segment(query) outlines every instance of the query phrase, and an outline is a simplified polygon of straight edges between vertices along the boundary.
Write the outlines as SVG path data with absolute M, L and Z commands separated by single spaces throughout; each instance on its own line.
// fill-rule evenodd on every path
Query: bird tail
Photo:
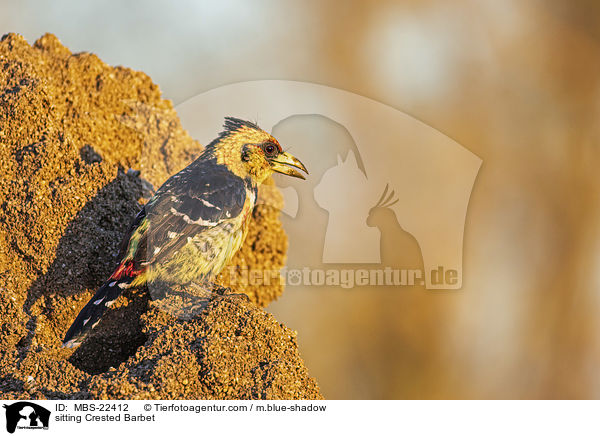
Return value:
M 121 264 L 113 274 L 96 292 L 89 302 L 85 305 L 76 318 L 65 335 L 63 342 L 63 347 L 70 348 L 80 345 L 87 335 L 98 323 L 103 314 L 114 302 L 121 294 L 123 290 L 130 287 L 137 274 L 126 274 L 131 272 L 131 267 L 127 268 L 127 265 Z

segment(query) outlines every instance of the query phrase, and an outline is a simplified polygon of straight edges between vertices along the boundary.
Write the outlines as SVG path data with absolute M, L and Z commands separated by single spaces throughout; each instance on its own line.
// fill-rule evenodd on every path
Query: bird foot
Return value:
M 244 293 L 229 293 L 222 296 L 228 298 L 243 300 L 242 301 L 246 303 L 252 302 L 251 301 L 248 295 Z
M 241 300 L 245 302 L 251 302 L 251 301 L 248 295 L 244 293 L 238 293 L 234 292 L 231 288 L 228 288 L 215 284 L 213 288 L 213 294 L 217 295 L 217 296 L 225 298 L 237 299 Z

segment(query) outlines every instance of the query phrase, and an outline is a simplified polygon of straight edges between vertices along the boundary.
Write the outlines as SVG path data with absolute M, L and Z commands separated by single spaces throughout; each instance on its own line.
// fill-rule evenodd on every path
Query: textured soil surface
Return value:
M 276 279 L 268 286 L 233 285 L 227 293 L 246 293 L 250 301 L 232 294 L 210 300 L 203 312 L 191 319 L 184 320 L 159 309 L 146 290 L 129 291 L 118 300 L 92 334 L 77 350 L 61 348 L 61 339 L 78 312 L 113 269 L 122 235 L 143 203 L 168 176 L 186 166 L 203 149 L 182 128 L 170 101 L 161 99 L 159 88 L 144 74 L 120 67 L 109 67 L 92 53 L 73 54 L 52 35 L 44 35 L 31 47 L 20 35 L 8 34 L 0 41 L 0 399 L 48 398 L 107 399 L 131 398 L 178 399 L 321 399 L 315 379 L 310 378 L 297 349 L 295 333 L 261 309 L 283 292 Z M 247 268 L 279 269 L 284 265 L 287 242 L 276 207 L 260 205 L 255 209 L 247 241 L 231 263 L 240 272 Z M 229 276 L 222 276 L 219 283 L 230 286 Z M 266 204 L 278 204 L 282 199 L 273 196 Z M 264 190 L 263 195 L 278 196 L 273 190 Z

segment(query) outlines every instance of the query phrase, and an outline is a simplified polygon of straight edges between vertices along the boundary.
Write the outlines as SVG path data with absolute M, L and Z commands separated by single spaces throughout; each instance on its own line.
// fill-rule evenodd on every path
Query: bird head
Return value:
M 278 141 L 272 136 L 253 123 L 232 117 L 225 117 L 224 130 L 217 139 L 207 146 L 207 150 L 217 157 L 217 162 L 228 166 L 230 170 L 240 177 L 245 178 L 249 176 L 258 183 L 262 183 L 267 178 L 275 172 L 303 179 L 305 178 L 296 168 L 308 173 L 304 165 L 295 157 L 289 153 L 283 151 Z

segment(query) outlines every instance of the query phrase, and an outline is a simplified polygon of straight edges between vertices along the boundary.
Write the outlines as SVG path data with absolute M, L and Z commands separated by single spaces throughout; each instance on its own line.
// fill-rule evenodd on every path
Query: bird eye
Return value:
M 263 148 L 263 149 L 267 156 L 272 156 L 276 153 L 277 149 L 275 145 L 271 143 L 267 143 Z

